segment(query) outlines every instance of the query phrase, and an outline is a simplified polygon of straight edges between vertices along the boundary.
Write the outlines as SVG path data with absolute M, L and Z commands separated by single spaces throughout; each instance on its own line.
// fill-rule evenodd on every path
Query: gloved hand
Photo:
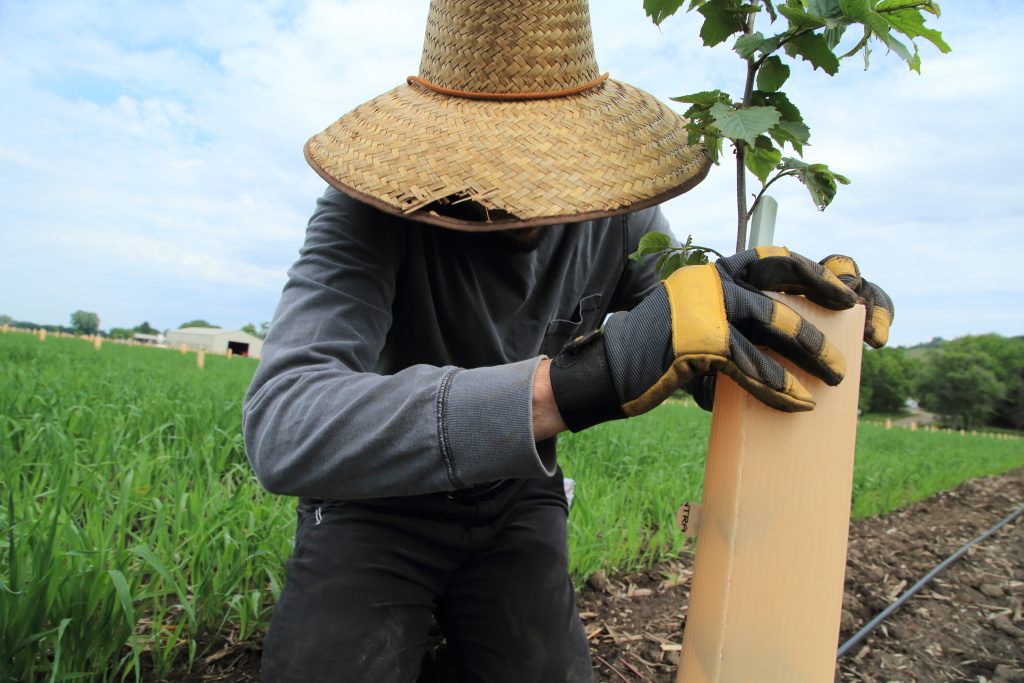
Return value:
M 894 308 L 891 298 L 877 285 L 862 279 L 858 266 L 851 257 L 840 255 L 831 255 L 818 263 L 834 274 L 858 295 L 858 302 L 866 306 L 864 341 L 878 349 L 887 342 L 889 328 L 894 316 Z M 718 260 L 716 264 L 738 281 L 755 280 L 764 288 L 786 290 L 782 282 L 788 278 L 779 276 L 796 269 L 811 273 L 817 272 L 817 267 L 801 256 L 779 247 L 764 247 Z M 695 377 L 682 388 L 692 395 L 699 406 L 708 411 L 712 410 L 716 385 L 716 374 Z
M 839 280 L 856 294 L 856 301 L 866 306 L 866 317 L 864 341 L 876 349 L 885 345 L 894 315 L 893 301 L 881 287 L 862 278 L 857 264 L 851 257 L 842 255 L 831 255 L 816 264 L 799 254 L 791 252 L 785 247 L 763 246 L 720 259 L 714 263 L 724 273 L 738 282 L 744 282 L 760 290 L 784 292 L 794 294 L 807 294 L 799 282 L 809 276 L 812 281 L 817 277 L 829 278 L 828 274 L 820 275 L 822 268 L 837 276 Z M 816 299 L 819 304 L 832 308 L 840 309 L 848 307 L 838 301 L 832 304 Z
M 894 306 L 892 300 L 881 287 L 862 278 L 856 262 L 851 257 L 840 255 L 831 255 L 819 262 L 858 295 L 858 302 L 865 305 L 866 315 L 864 341 L 874 348 L 880 348 L 887 343 L 890 327 L 894 317 Z
M 816 303 L 834 309 L 851 308 L 857 295 L 826 268 L 782 247 L 760 247 L 702 266 L 690 266 L 676 271 L 630 312 L 614 314 L 603 329 L 573 340 L 551 364 L 551 386 L 560 412 L 568 427 L 575 432 L 602 421 L 645 413 L 694 378 L 721 370 L 764 403 L 786 412 L 812 410 L 814 398 L 791 374 L 755 346 L 764 344 L 831 385 L 838 384 L 845 372 L 845 359 L 820 331 L 788 307 L 762 294 L 760 288 L 805 295 Z

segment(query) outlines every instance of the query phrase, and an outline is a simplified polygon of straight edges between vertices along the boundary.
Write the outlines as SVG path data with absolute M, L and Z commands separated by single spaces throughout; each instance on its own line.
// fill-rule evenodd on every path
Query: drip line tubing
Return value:
M 837 652 L 837 659 L 841 658 L 864 639 L 873 630 L 936 576 L 940 572 L 963 556 L 971 547 L 987 538 L 1022 514 L 1024 510 L 1024 503 L 992 527 L 963 546 L 935 567 L 927 574 L 869 622 L 848 640 L 840 646 Z

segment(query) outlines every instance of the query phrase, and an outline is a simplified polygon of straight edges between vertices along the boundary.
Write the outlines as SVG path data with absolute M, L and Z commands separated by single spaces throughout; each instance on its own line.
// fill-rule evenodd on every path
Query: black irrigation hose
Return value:
M 840 646 L 837 652 L 837 659 L 841 658 L 864 639 L 875 628 L 907 601 L 941 571 L 957 560 L 967 552 L 969 548 L 982 541 L 1019 516 L 1024 512 L 1024 504 L 1022 504 L 998 523 L 966 544 L 935 567 L 919 581 L 906 591 L 894 602 L 870 621 L 848 640 Z

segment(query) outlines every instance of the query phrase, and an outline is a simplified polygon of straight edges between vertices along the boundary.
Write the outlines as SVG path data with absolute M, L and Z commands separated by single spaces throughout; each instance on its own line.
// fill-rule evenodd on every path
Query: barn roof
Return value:
M 188 327 L 170 331 L 171 332 L 215 336 L 219 334 L 234 332 L 231 330 L 227 330 L 223 328 L 191 327 Z

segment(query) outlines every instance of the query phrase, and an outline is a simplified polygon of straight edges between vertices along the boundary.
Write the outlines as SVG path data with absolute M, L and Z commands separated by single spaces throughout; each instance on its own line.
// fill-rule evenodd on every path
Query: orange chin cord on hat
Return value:
M 471 99 L 505 101 L 516 101 L 538 99 L 547 99 L 568 96 L 578 94 L 597 86 L 609 78 L 610 73 L 606 72 L 600 76 L 588 82 L 573 88 L 547 92 L 509 92 L 499 93 L 477 92 L 446 88 L 435 84 L 417 76 L 407 76 L 407 83 L 419 85 L 440 94 Z

